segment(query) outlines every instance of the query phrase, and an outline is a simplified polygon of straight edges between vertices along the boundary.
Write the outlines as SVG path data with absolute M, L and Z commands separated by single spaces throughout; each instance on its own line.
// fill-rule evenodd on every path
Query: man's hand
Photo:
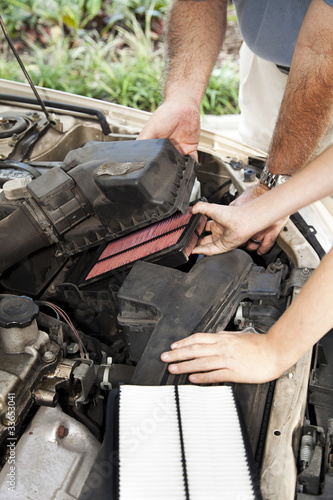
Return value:
M 251 251 L 257 250 L 258 255 L 266 254 L 273 246 L 281 230 L 287 222 L 288 218 L 283 218 L 262 231 L 252 235 L 246 246 L 247 249 Z M 247 189 L 235 200 L 230 204 L 233 206 L 242 206 L 267 192 L 269 188 L 260 183 Z
M 197 147 L 199 142 L 200 132 L 200 110 L 194 101 L 185 96 L 180 96 L 174 99 L 165 100 L 161 106 L 155 111 L 139 135 L 138 139 L 168 138 L 183 155 L 190 155 L 197 160 Z
M 246 332 L 238 333 L 219 332 L 214 334 L 202 333 L 196 333 L 171 345 L 172 350 L 161 354 L 161 360 L 170 364 L 168 368 L 170 373 L 177 374 L 190 373 L 189 380 L 194 383 L 240 382 L 245 383 L 263 383 L 278 378 L 284 371 L 281 367 L 281 362 L 274 350 L 270 347 L 267 335 Z

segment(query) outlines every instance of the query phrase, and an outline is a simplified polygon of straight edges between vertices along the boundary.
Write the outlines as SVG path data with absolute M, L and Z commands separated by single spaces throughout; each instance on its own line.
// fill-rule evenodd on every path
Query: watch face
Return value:
M 275 186 L 277 186 L 281 184 L 282 184 L 287 181 L 290 177 L 289 175 L 278 175 L 275 183 Z

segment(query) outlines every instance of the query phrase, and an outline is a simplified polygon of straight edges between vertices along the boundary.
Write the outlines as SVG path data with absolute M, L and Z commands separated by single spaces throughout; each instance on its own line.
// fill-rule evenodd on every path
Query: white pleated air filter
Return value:
M 228 386 L 214 386 L 204 387 L 187 385 L 179 386 L 163 386 L 153 387 L 124 385 L 120 387 L 119 412 L 119 500 L 252 500 L 261 498 L 257 481 L 253 479 L 242 429 L 232 388 Z

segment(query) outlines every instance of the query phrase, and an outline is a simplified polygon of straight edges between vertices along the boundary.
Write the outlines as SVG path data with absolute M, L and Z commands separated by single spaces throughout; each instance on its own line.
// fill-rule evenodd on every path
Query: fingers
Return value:
M 275 231 L 271 231 L 265 235 L 265 236 L 260 246 L 257 251 L 258 255 L 263 255 L 267 253 L 274 245 L 277 237 L 279 233 L 279 230 Z
M 237 374 L 226 368 L 226 369 L 213 370 L 213 371 L 201 373 L 194 373 L 189 376 L 189 381 L 196 384 L 208 384 L 213 383 L 228 382 L 232 380 L 237 383 Z
M 181 374 L 203 372 L 208 372 L 214 370 L 221 369 L 221 361 L 220 357 L 215 355 L 215 356 L 202 357 L 197 359 L 186 361 L 179 363 L 170 364 L 168 368 L 170 373 L 175 374 Z
M 209 349 L 210 349 L 212 345 L 216 343 L 217 339 L 216 334 L 201 333 L 197 333 L 176 342 L 171 345 L 172 351 L 165 352 L 161 355 L 161 359 L 166 362 L 171 362 L 176 361 L 182 359 L 191 359 L 202 354 L 202 347 L 208 346 Z M 209 350 L 206 350 L 207 355 L 209 355 Z
M 260 255 L 266 254 L 273 246 L 281 230 L 286 223 L 287 219 L 284 219 L 277 222 L 265 230 L 261 231 L 257 233 L 251 237 L 247 244 L 246 249 L 252 251 L 256 251 Z
M 216 353 L 214 344 L 196 344 L 177 349 L 163 353 L 161 356 L 162 361 L 170 363 L 181 361 L 192 360 L 198 358 L 203 358 L 213 356 L 215 356 Z
M 246 249 L 250 251 L 258 251 L 259 254 L 259 247 L 261 250 L 261 246 L 264 242 L 264 239 L 267 233 L 267 229 L 258 233 L 257 233 L 250 238 L 246 246 Z
M 171 142 L 182 155 L 188 155 L 195 159 L 194 160 L 198 162 L 197 144 L 188 144 L 182 143 L 173 139 L 170 137 Z
M 137 138 L 137 140 L 144 140 L 148 139 L 159 138 L 153 125 L 152 127 L 149 120 L 147 123 L 140 133 Z
M 212 231 L 214 222 L 211 220 L 209 220 L 206 222 L 205 231 L 210 232 Z
M 221 357 L 216 354 L 216 344 L 220 338 L 216 334 L 196 333 L 171 345 L 172 351 L 164 352 L 161 356 L 162 361 L 169 363 L 171 363 L 168 368 L 170 373 L 177 374 L 204 372 L 210 372 L 216 370 L 221 369 L 222 361 Z
M 215 344 L 217 340 L 216 334 L 206 333 L 196 333 L 191 335 L 172 344 L 171 347 L 173 349 L 178 349 L 195 344 Z
M 196 101 L 189 97 L 180 96 L 174 99 L 165 100 L 153 114 L 145 125 L 138 137 L 139 140 L 161 138 L 168 138 L 182 155 L 189 155 L 198 161 L 198 155 L 197 151 L 200 135 L 200 111 Z
M 264 237 L 263 241 L 258 250 L 258 254 L 264 254 L 268 252 L 273 246 L 281 230 L 284 226 L 286 223 L 288 219 L 284 219 L 280 221 L 279 221 L 272 226 L 271 225 L 270 231 L 267 232 Z
M 168 369 L 171 374 L 178 375 L 190 373 L 189 380 L 194 383 L 237 382 L 256 383 L 262 383 L 276 378 L 282 373 L 280 364 L 274 348 L 269 342 L 269 336 L 246 332 L 221 332 L 213 334 L 198 333 L 172 344 L 172 350 L 161 355 L 162 361 L 169 363 Z
M 209 256 L 215 255 L 227 252 L 228 250 L 224 248 L 224 247 L 219 240 L 218 241 L 210 243 L 202 244 L 197 245 L 193 250 L 192 253 L 195 254 L 200 254 L 204 255 Z

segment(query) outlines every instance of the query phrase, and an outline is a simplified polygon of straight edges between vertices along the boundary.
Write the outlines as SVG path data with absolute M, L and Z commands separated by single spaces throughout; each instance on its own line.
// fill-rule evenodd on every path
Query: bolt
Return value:
M 35 112 L 31 115 L 33 116 L 31 117 L 33 121 L 37 121 L 41 118 L 40 117 L 39 113 Z
M 277 259 L 273 265 L 274 265 L 275 269 L 280 270 L 284 268 L 285 267 L 284 265 L 278 257 Z
M 46 351 L 43 355 L 42 358 L 44 362 L 50 363 L 50 362 L 54 361 L 55 357 L 55 355 L 54 353 L 50 351 Z
M 302 271 L 302 273 L 304 276 L 308 276 L 310 274 L 310 270 L 308 268 L 304 268 Z
M 0 125 L 2 129 L 7 130 L 12 127 L 11 126 L 10 121 L 6 118 L 2 118 L 0 121 Z
M 20 138 L 20 136 L 16 133 L 14 133 L 11 138 L 11 140 L 9 144 L 10 146 L 14 146 L 19 142 Z
M 16 414 L 14 418 L 12 418 L 12 415 L 10 419 L 7 415 L 7 413 L 3 413 L 1 416 L 1 421 L 4 426 L 9 427 L 14 425 L 17 424 L 18 420 L 18 416 L 17 418 Z

